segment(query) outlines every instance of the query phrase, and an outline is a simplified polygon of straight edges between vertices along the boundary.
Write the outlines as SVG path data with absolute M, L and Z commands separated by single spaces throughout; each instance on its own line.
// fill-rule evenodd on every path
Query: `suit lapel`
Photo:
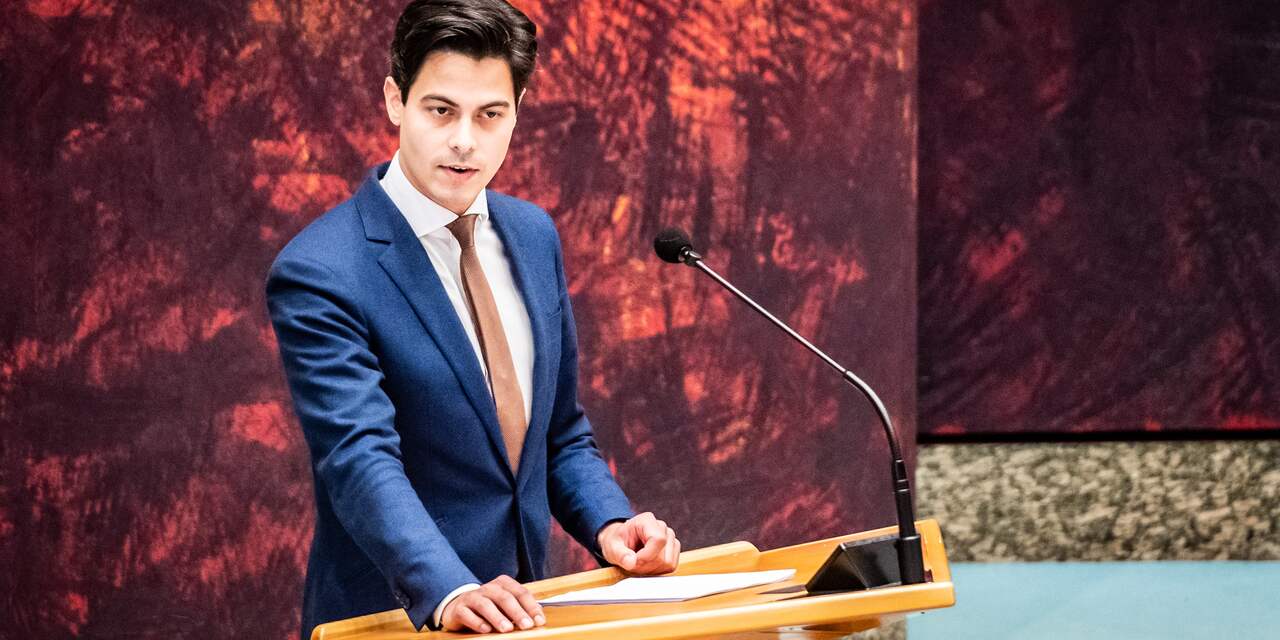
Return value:
M 534 360 L 532 379 L 532 403 L 528 429 L 522 451 L 520 467 L 517 474 L 517 487 L 523 487 L 531 472 L 531 465 L 522 461 L 529 460 L 533 443 L 545 438 L 553 396 L 554 386 L 551 376 L 552 366 L 546 350 L 548 332 L 560 330 L 558 326 L 548 327 L 547 316 L 559 304 L 557 287 L 554 281 L 549 283 L 535 279 L 538 273 L 554 273 L 554 267 L 547 268 L 545 256 L 538 255 L 532 238 L 528 237 L 527 225 L 521 225 L 516 217 L 518 213 L 510 208 L 503 198 L 489 192 L 490 219 L 501 241 L 515 280 L 520 290 L 530 320 L 533 338 Z
M 507 475 L 511 477 L 496 411 L 484 375 L 471 344 L 433 265 L 412 229 L 377 182 L 388 166 L 384 164 L 373 170 L 357 194 L 356 203 L 365 225 L 366 236 L 370 241 L 390 244 L 379 257 L 378 262 L 399 288 L 449 364 L 485 429 Z

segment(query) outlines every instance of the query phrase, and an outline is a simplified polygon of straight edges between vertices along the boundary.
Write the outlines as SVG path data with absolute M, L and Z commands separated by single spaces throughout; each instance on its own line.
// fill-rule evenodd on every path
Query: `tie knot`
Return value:
M 448 224 L 447 227 L 463 249 L 471 248 L 474 244 L 474 227 L 478 216 L 474 214 L 465 214 L 460 216 L 454 221 Z

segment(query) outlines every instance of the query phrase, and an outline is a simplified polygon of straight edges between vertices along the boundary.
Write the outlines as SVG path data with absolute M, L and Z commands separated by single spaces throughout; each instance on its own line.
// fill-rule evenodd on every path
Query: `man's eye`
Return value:
M 502 113 L 495 111 L 484 111 L 484 116 L 489 119 L 494 119 L 500 116 Z
M 431 111 L 437 115 L 448 115 L 449 111 L 449 107 L 438 106 L 436 107 L 432 107 Z

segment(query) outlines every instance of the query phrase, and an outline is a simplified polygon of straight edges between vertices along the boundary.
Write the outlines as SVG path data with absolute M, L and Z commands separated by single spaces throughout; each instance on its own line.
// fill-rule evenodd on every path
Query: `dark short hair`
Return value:
M 527 16 L 504 0 L 412 0 L 405 8 L 397 22 L 390 52 L 390 75 L 400 89 L 403 102 L 407 102 L 410 88 L 417 77 L 422 64 L 430 54 L 441 51 L 460 53 L 475 58 L 500 57 L 506 61 L 512 74 L 514 95 L 518 100 L 534 69 L 537 51 L 536 26 Z

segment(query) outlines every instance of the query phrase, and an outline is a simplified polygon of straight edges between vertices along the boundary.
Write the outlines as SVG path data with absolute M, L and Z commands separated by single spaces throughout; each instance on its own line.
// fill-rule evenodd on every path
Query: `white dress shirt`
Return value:
M 418 191 L 403 173 L 398 150 L 379 184 L 406 219 L 421 243 L 435 270 L 470 341 L 488 385 L 488 372 L 464 292 L 460 267 L 461 247 L 446 226 L 459 217 Z M 486 192 L 482 190 L 463 215 L 479 215 L 474 232 L 475 246 L 483 271 L 492 291 L 511 353 L 517 379 L 524 403 L 525 416 L 531 415 L 534 348 L 531 324 L 523 299 L 516 283 L 502 243 L 489 218 Z M 443 599 L 433 614 L 434 625 L 439 627 L 444 606 L 458 595 L 477 588 L 479 584 L 468 584 L 458 588 Z

